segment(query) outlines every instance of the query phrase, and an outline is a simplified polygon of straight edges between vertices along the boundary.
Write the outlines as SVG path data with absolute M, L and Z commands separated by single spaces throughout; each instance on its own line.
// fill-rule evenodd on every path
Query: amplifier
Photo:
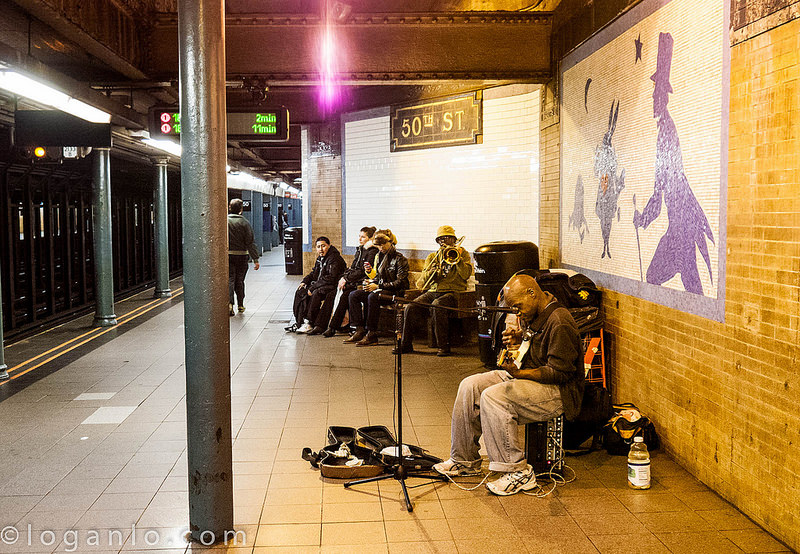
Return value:
M 562 444 L 563 438 L 563 414 L 548 421 L 528 423 L 525 427 L 526 453 L 528 462 L 533 468 L 536 474 L 552 472 L 562 474 L 564 465 Z

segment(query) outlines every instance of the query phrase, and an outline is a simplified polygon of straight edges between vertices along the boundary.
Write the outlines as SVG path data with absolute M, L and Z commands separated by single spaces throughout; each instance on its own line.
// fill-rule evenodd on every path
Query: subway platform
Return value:
M 230 318 L 235 522 L 240 535 L 213 549 L 246 552 L 614 552 L 777 552 L 789 550 L 671 460 L 662 450 L 652 454 L 653 488 L 637 492 L 626 487 L 626 459 L 599 452 L 566 459 L 577 478 L 543 498 L 521 494 L 511 497 L 492 497 L 483 486 L 467 492 L 451 484 L 408 479 L 414 511 L 407 513 L 399 484 L 392 479 L 345 489 L 340 481 L 326 480 L 299 456 L 303 447 L 323 447 L 328 426 L 392 425 L 394 410 L 394 362 L 388 337 L 377 347 L 360 348 L 342 343 L 342 337 L 327 338 L 284 333 L 299 277 L 285 276 L 281 247 L 265 254 L 260 271 L 248 272 L 246 312 Z M 91 330 L 91 315 L 7 347 L 6 356 L 12 379 L 0 385 L 0 463 L 0 552 L 182 552 L 206 549 L 184 540 L 188 519 L 182 283 L 173 280 L 174 298 L 155 301 L 150 290 L 116 305 L 120 326 L 106 330 Z M 457 348 L 453 357 L 441 359 L 425 347 L 403 358 L 404 438 L 446 459 L 449 449 L 450 411 L 460 379 L 482 369 L 475 347 Z M 474 487 L 479 480 L 464 478 L 463 487 Z

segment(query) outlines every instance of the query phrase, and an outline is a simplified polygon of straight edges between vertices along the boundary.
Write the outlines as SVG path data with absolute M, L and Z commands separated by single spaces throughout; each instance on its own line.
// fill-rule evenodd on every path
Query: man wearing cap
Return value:
M 473 271 L 469 252 L 456 244 L 457 240 L 453 227 L 444 224 L 437 230 L 436 241 L 441 248 L 427 256 L 420 278 L 417 283 L 418 288 L 424 291 L 414 302 L 407 304 L 404 310 L 404 320 L 401 349 L 405 353 L 413 352 L 412 333 L 416 319 L 426 310 L 430 309 L 438 356 L 449 356 L 451 352 L 448 335 L 449 323 L 449 312 L 439 306 L 455 307 L 456 299 L 452 293 L 466 290 L 467 282 Z M 445 251 L 456 247 L 458 254 L 455 263 L 450 263 L 445 257 Z

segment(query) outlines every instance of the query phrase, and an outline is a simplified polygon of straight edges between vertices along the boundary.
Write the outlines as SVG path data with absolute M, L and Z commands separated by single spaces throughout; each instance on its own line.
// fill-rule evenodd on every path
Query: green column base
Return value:
M 168 288 L 164 290 L 155 290 L 154 293 L 154 298 L 167 298 L 172 297 L 172 294 L 171 289 Z
M 9 379 L 10 377 L 7 371 L 7 366 L 6 364 L 2 364 L 1 366 L 0 364 L 0 381 Z
M 114 314 L 107 316 L 99 316 L 95 315 L 93 325 L 95 327 L 111 327 L 117 325 L 116 315 Z

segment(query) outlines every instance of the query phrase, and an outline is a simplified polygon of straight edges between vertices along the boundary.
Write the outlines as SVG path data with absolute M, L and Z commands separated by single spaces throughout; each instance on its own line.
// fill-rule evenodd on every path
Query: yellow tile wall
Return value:
M 800 289 L 800 43 L 800 20 L 796 19 L 732 47 L 729 121 L 726 294 L 725 323 L 719 323 L 611 291 L 605 293 L 607 360 L 615 401 L 632 401 L 654 419 L 666 449 L 683 466 L 795 550 L 800 550 Z M 549 178 L 545 168 L 542 177 L 542 221 L 557 223 L 548 211 L 552 195 L 558 205 L 558 178 Z M 542 230 L 542 263 L 558 258 L 557 232 Z M 552 128 L 542 128 L 541 142 L 544 150 L 557 139 Z M 544 169 L 548 158 L 542 155 Z
M 308 150 L 303 148 L 303 180 L 304 202 L 308 202 L 311 219 L 311 235 L 309 239 L 313 251 L 313 242 L 320 236 L 327 236 L 338 250 L 342 251 L 342 238 L 341 211 L 342 207 L 341 194 L 341 154 L 316 157 L 307 156 Z M 304 274 L 311 270 L 316 259 L 316 251 L 303 253 Z

